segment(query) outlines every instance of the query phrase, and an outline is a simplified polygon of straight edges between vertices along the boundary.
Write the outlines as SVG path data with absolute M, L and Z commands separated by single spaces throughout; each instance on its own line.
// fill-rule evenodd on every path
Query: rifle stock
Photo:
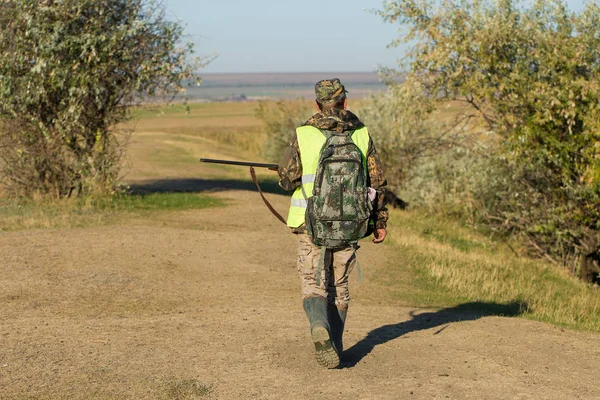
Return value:
M 201 162 L 212 163 L 231 165 L 244 166 L 264 168 L 268 168 L 270 170 L 277 171 L 278 167 L 278 164 L 263 163 L 245 162 L 227 160 L 211 159 L 201 158 L 200 160 Z

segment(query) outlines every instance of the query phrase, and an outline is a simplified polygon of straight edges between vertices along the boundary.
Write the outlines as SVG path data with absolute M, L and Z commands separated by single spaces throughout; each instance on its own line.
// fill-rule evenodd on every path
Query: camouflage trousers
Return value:
M 313 244 L 307 234 L 298 234 L 299 240 L 297 267 L 301 281 L 303 299 L 316 296 L 326 298 L 329 305 L 335 305 L 338 309 L 343 310 L 347 309 L 350 298 L 348 286 L 348 278 L 356 263 L 356 247 L 354 246 L 339 250 L 326 250 L 324 264 L 321 269 L 321 274 L 320 285 L 317 285 L 316 276 L 320 260 L 321 252 L 321 248 Z

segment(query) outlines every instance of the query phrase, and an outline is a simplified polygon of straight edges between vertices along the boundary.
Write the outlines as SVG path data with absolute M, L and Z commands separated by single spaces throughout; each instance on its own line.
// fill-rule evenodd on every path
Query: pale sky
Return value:
M 186 33 L 195 44 L 197 55 L 203 56 L 218 53 L 218 57 L 202 71 L 215 73 L 234 72 L 340 72 L 375 71 L 378 66 L 394 67 L 403 54 L 402 48 L 386 48 L 396 36 L 400 26 L 385 23 L 369 10 L 382 8 L 382 0 L 199 0 L 165 0 L 169 18 L 174 20 L 180 19 L 186 27 Z M 571 9 L 580 10 L 586 0 L 567 0 Z

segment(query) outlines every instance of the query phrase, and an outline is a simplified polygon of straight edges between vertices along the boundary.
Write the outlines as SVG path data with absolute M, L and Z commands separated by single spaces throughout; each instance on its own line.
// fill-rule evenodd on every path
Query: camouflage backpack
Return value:
M 372 205 L 368 198 L 367 173 L 362 153 L 350 136 L 353 132 L 344 132 L 322 131 L 326 138 L 320 154 L 314 182 L 313 196 L 307 199 L 306 222 L 308 234 L 315 245 L 333 249 L 346 247 L 356 242 L 367 234 Z

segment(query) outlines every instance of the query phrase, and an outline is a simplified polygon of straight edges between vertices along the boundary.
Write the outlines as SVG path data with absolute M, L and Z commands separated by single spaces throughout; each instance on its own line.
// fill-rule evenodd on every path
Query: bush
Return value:
M 399 85 L 390 83 L 386 93 L 372 95 L 362 100 L 357 110 L 357 114 L 373 134 L 373 139 L 385 169 L 385 174 L 390 188 L 406 193 L 406 197 L 409 202 L 415 202 L 419 196 L 415 191 L 414 183 L 424 171 L 420 171 L 425 163 L 454 148 L 464 145 L 468 133 L 465 129 L 464 121 L 456 125 L 453 121 L 446 121 L 438 115 L 432 118 L 432 103 L 423 93 L 417 90 L 408 83 Z
M 477 117 L 503 141 L 487 166 L 487 190 L 483 186 L 486 208 L 479 206 L 478 215 L 496 231 L 518 235 L 533 253 L 574 269 L 577 263 L 585 269 L 582 274 L 588 280 L 592 275 L 588 268 L 597 268 L 600 255 L 600 110 L 600 38 L 597 34 L 600 27 L 600 8 L 595 1 L 588 2 L 582 13 L 570 12 L 563 1 L 536 1 L 530 7 L 513 0 L 486 1 L 482 0 L 446 1 L 440 4 L 433 0 L 407 0 L 400 2 L 388 2 L 381 14 L 388 21 L 398 21 L 409 26 L 408 34 L 396 41 L 417 41 L 406 59 L 408 87 L 425 93 L 434 105 L 446 104 L 450 101 L 462 102 L 471 108 L 466 114 Z
M 85 192 L 111 192 L 115 187 L 126 137 L 119 135 L 115 127 L 126 119 L 129 105 L 151 96 L 173 94 L 182 90 L 181 79 L 196 79 L 194 72 L 199 62 L 187 63 L 185 59 L 192 47 L 177 47 L 184 29 L 178 24 L 166 21 L 161 3 L 149 0 L 102 0 L 23 1 L 9 0 L 0 2 L 0 119 L 4 120 L 0 140 L 0 177 L 9 195 L 30 196 L 39 195 L 62 198 Z

